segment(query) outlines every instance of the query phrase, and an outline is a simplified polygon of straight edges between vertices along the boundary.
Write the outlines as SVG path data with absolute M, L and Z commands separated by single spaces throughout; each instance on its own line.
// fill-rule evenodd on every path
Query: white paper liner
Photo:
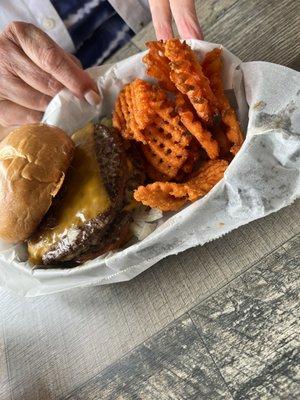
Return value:
M 34 296 L 62 291 L 71 288 L 125 281 L 133 278 L 166 256 L 178 253 L 188 248 L 206 243 L 258 218 L 265 216 L 290 204 L 300 195 L 300 74 L 288 68 L 264 62 L 253 62 L 243 63 L 225 48 L 223 48 L 225 89 L 234 91 L 238 107 L 238 114 L 247 136 L 242 148 L 227 170 L 223 179 L 204 197 L 175 214 L 165 214 L 158 227 L 143 240 L 126 248 L 88 262 L 82 266 L 71 269 L 32 270 L 27 260 L 23 245 L 9 246 L 0 243 L 0 286 L 8 288 L 21 295 Z M 44 115 L 43 122 L 58 126 L 71 134 L 92 119 L 110 115 L 117 95 L 122 86 L 137 77 L 147 79 L 142 61 L 143 52 L 111 66 L 105 66 L 90 69 L 90 73 L 96 80 L 104 98 L 103 104 L 97 109 L 76 98 L 66 90 L 62 91 L 51 101 Z M 202 41 L 190 40 L 189 44 L 201 57 L 212 48 L 222 46 Z

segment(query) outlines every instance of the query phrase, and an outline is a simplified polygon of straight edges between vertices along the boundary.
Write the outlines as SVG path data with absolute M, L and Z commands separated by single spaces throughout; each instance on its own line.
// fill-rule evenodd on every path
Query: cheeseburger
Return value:
M 0 239 L 10 243 L 25 241 L 28 247 L 29 260 L 32 265 L 43 267 L 77 265 L 123 245 L 130 237 L 131 212 L 134 207 L 132 196 L 133 189 L 143 181 L 143 176 L 135 166 L 137 161 L 128 157 L 125 151 L 122 139 L 114 129 L 97 123 L 91 123 L 74 134 L 71 138 L 60 129 L 42 124 L 27 125 L 14 130 L 0 144 Z

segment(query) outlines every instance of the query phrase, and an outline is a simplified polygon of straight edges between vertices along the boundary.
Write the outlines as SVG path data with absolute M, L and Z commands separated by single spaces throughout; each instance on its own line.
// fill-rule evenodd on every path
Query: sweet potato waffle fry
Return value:
M 235 155 L 243 143 L 243 135 L 241 131 L 240 125 L 237 119 L 236 114 L 229 102 L 229 101 L 224 92 L 224 88 L 222 78 L 222 68 L 221 49 L 215 47 L 211 52 L 207 53 L 205 57 L 202 65 L 204 73 L 209 79 L 211 87 L 218 100 L 218 107 L 221 112 L 222 120 L 227 127 L 226 132 L 227 137 L 233 145 L 230 150 Z
M 184 130 L 180 139 L 178 138 L 179 134 L 175 128 L 172 135 L 172 125 L 161 120 L 157 122 L 158 126 L 151 126 L 145 130 L 144 134 L 148 145 L 142 149 L 147 160 L 156 170 L 170 178 L 174 178 L 187 159 L 189 154 L 187 147 L 189 146 L 190 138 Z
M 215 116 L 218 115 L 217 99 L 210 87 L 209 81 L 203 73 L 201 65 L 192 49 L 184 42 L 182 42 L 178 39 L 171 39 L 166 42 L 164 50 L 165 50 L 165 55 L 170 61 L 170 66 L 171 70 L 170 77 L 180 92 L 187 95 L 200 118 L 208 124 L 212 124 Z
M 124 87 L 117 98 L 112 122 L 125 139 L 138 143 L 137 147 L 145 161 L 142 168 L 151 184 L 138 187 L 134 194 L 135 199 L 147 206 L 159 208 L 163 211 L 176 211 L 188 202 L 192 202 L 205 195 L 222 177 L 229 163 L 242 144 L 243 138 L 237 118 L 224 92 L 221 73 L 222 69 L 221 50 L 215 49 L 207 54 L 202 65 L 186 42 L 181 43 L 178 39 L 172 39 L 165 42 L 148 42 L 149 53 L 142 59 L 147 66 L 148 74 L 158 80 L 158 85 L 137 79 Z
M 191 141 L 192 137 L 181 124 L 180 119 L 174 109 L 174 104 L 170 101 L 166 100 L 164 103 L 158 102 L 155 109 L 156 113 L 155 125 L 153 125 L 144 130 L 144 134 L 149 147 L 151 151 L 146 150 L 145 156 L 152 166 L 156 168 L 161 173 L 165 174 L 170 178 L 174 178 L 189 156 L 189 152 L 188 147 Z
M 211 160 L 204 163 L 195 177 L 184 183 L 164 182 L 157 182 L 144 186 L 140 186 L 134 193 L 134 198 L 138 201 L 143 203 L 144 205 L 161 209 L 163 211 L 176 211 L 189 201 L 194 201 L 202 197 L 210 191 L 223 176 L 228 164 L 225 160 Z
M 146 167 L 145 168 L 147 177 L 152 181 L 159 181 L 166 182 L 170 180 L 170 179 L 167 175 L 160 172 L 151 164 L 150 163 L 146 163 Z
M 192 134 L 196 137 L 199 142 L 206 151 L 210 159 L 214 159 L 218 158 L 219 154 L 219 147 L 217 141 L 213 139 L 211 133 L 204 129 L 200 121 L 195 120 L 192 112 L 187 110 L 185 111 L 179 111 L 180 118 L 183 124 L 188 130 Z
M 233 145 L 230 150 L 230 152 L 234 155 L 236 155 L 240 148 L 243 142 L 243 136 L 241 130 L 240 125 L 237 119 L 235 111 L 230 107 L 226 111 L 222 112 L 222 119 L 224 123 L 228 128 L 226 131 L 226 134 L 228 138 Z
M 153 181 L 158 181 L 167 182 L 171 180 L 178 182 L 185 180 L 187 176 L 191 174 L 201 155 L 201 150 L 200 152 L 199 146 L 197 142 L 192 142 L 187 149 L 188 153 L 188 156 L 184 163 L 183 162 L 181 166 L 175 177 L 171 177 L 162 172 L 158 171 L 157 167 L 155 168 L 152 164 L 156 165 L 155 161 L 153 162 L 152 158 L 156 159 L 159 164 L 159 160 L 160 160 L 159 156 L 154 154 L 153 152 L 149 153 L 149 148 L 147 149 L 144 147 L 143 151 L 145 156 L 149 161 L 146 165 L 145 170 L 146 168 L 146 175 Z
M 163 211 L 176 211 L 182 207 L 186 204 L 186 198 L 177 198 L 170 195 L 167 189 L 173 187 L 173 185 L 177 185 L 176 183 L 162 182 L 155 182 L 146 186 L 140 186 L 134 193 L 134 198 L 139 202 L 143 204 L 152 208 L 157 208 Z
M 215 139 L 218 143 L 219 149 L 219 157 L 222 158 L 227 158 L 225 159 L 232 157 L 232 155 L 230 152 L 230 150 L 232 146 L 232 144 L 227 137 L 225 133 L 225 130 L 220 126 L 216 126 L 213 131 L 213 135 Z
M 177 176 L 176 175 L 176 179 L 181 181 L 183 177 L 179 175 L 181 171 L 183 173 L 180 175 L 188 175 L 192 173 L 196 164 L 203 155 L 201 153 L 201 149 L 196 139 L 193 139 L 190 144 L 188 149 L 189 153 L 188 157 L 184 164 L 182 166 L 181 170 Z
M 189 106 L 189 105 L 182 94 L 176 95 L 176 104 L 178 113 L 180 117 L 182 123 L 191 134 L 197 139 L 200 144 L 206 151 L 210 159 L 214 159 L 218 158 L 219 154 L 219 149 L 218 142 L 212 138 L 212 134 L 207 130 L 203 126 L 201 122 L 195 118 L 193 111 Z
M 113 126 L 121 132 L 123 137 L 128 140 L 132 140 L 133 139 L 140 142 L 145 143 L 145 139 L 142 132 L 137 122 L 136 117 L 134 111 L 132 89 L 131 84 L 127 84 L 123 88 L 118 97 L 115 104 L 115 108 L 112 121 L 113 122 Z
M 152 117 L 151 109 L 149 106 L 149 93 L 151 90 L 151 85 L 148 83 L 140 79 L 136 79 L 130 84 L 131 90 L 132 101 L 133 109 L 133 113 L 135 117 L 137 124 L 140 129 L 144 129 L 151 121 Z
M 145 143 L 145 140 L 142 132 L 137 123 L 135 113 L 134 115 L 133 109 L 132 88 L 130 84 L 125 86 L 125 99 L 127 107 L 128 112 L 127 117 L 127 124 L 128 130 L 135 140 L 138 141 Z
M 156 114 L 156 110 L 166 99 L 166 95 L 163 90 L 159 90 L 147 82 L 140 79 L 135 79 L 130 85 L 131 89 L 131 93 L 133 109 L 133 113 L 138 126 L 141 130 L 146 128 L 154 119 Z
M 168 58 L 164 56 L 164 48 L 165 44 L 161 41 L 151 41 L 146 43 L 146 45 L 149 50 L 147 54 L 143 57 L 143 61 L 147 67 L 147 73 L 148 75 L 157 79 L 163 88 L 169 91 L 175 91 L 176 87 L 170 78 L 170 69 L 169 62 Z
M 139 141 L 146 145 L 143 149 L 144 154 L 149 163 L 159 172 L 171 178 L 175 177 L 182 166 L 186 161 L 189 155 L 188 148 L 192 137 L 182 125 L 179 116 L 175 111 L 175 106 L 173 102 L 167 99 L 165 92 L 161 89 L 147 83 L 143 84 L 141 80 L 135 80 L 130 84 L 125 86 L 117 99 L 113 122 L 115 127 L 123 126 L 120 121 L 123 115 L 126 122 L 126 129 L 121 132 L 124 138 L 126 139 Z M 120 117 L 119 107 L 122 112 Z M 144 129 L 140 129 L 143 125 Z
M 126 120 L 124 115 L 122 109 L 121 99 L 122 93 L 120 93 L 115 104 L 115 108 L 113 114 L 113 127 L 117 129 L 124 134 L 125 134 L 126 130 Z
M 228 161 L 217 159 L 219 160 L 211 160 L 204 162 L 199 170 L 197 175 L 185 183 L 182 184 L 186 190 L 189 201 L 194 201 L 203 196 L 210 191 L 223 176 L 225 171 L 228 166 Z

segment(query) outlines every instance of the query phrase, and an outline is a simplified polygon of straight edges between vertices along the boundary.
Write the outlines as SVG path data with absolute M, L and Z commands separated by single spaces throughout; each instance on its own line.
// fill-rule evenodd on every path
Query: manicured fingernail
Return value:
M 94 91 L 92 90 L 91 90 L 86 93 L 85 93 L 84 97 L 85 99 L 90 105 L 94 106 L 99 105 L 102 99 L 100 95 Z

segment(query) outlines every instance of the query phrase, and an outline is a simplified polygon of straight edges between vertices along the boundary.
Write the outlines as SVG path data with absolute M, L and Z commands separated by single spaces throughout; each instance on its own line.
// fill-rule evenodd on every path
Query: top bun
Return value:
M 12 131 L 0 144 L 0 240 L 10 243 L 14 243 L 25 240 L 33 233 L 51 205 L 53 197 L 57 194 L 64 180 L 66 172 L 72 159 L 74 150 L 74 144 L 67 134 L 59 128 L 42 124 L 31 124 L 22 126 Z

